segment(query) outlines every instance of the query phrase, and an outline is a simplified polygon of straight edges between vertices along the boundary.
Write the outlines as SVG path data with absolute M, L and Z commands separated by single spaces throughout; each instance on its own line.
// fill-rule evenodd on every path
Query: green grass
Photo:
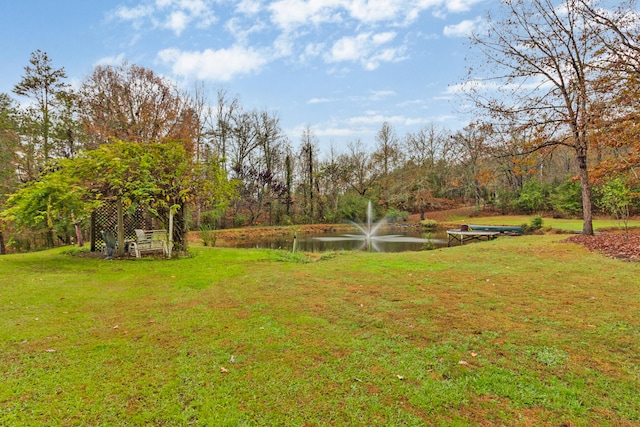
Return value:
M 479 217 L 457 216 L 445 221 L 449 224 L 471 224 L 494 225 L 506 225 L 519 226 L 525 224 L 530 224 L 535 215 L 525 216 L 527 215 L 507 215 L 503 216 L 481 216 Z M 583 219 L 568 219 L 547 217 L 543 217 L 543 228 L 548 229 L 548 228 L 569 231 L 581 231 L 583 227 Z M 593 224 L 594 230 L 605 229 L 624 229 L 625 224 L 621 221 L 613 219 L 594 219 Z M 640 227 L 640 221 L 636 219 L 627 221 L 627 226 L 635 228 Z
M 65 255 L 58 250 L 0 257 L 0 425 L 66 426 L 173 425 L 251 426 L 400 425 L 630 425 L 640 423 L 640 310 L 639 265 L 606 258 L 552 236 L 501 237 L 494 241 L 432 251 L 394 254 L 337 252 L 318 260 L 276 251 L 196 248 L 193 257 L 168 261 L 150 259 L 117 261 Z

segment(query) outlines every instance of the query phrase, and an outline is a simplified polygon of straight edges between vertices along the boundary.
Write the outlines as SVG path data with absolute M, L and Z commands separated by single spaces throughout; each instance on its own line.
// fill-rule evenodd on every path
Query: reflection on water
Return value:
M 445 231 L 430 233 L 421 233 L 414 230 L 409 230 L 394 234 L 374 235 L 369 240 L 366 236 L 359 234 L 339 233 L 306 234 L 297 237 L 296 250 L 306 252 L 315 252 L 349 250 L 370 250 L 380 252 L 392 252 L 419 251 L 447 246 L 447 237 Z M 280 236 L 269 238 L 263 238 L 258 241 L 247 240 L 231 242 L 225 246 L 240 248 L 265 248 L 289 250 L 293 250 L 293 236 L 285 237 Z

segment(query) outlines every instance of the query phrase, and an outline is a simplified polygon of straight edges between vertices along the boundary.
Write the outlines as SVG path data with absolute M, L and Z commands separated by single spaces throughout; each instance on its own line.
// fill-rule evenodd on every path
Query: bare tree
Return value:
M 242 172 L 244 168 L 255 165 L 259 158 L 257 151 L 260 143 L 257 124 L 259 116 L 256 111 L 249 112 L 240 110 L 232 116 L 233 124 L 232 123 L 233 137 L 226 141 L 226 151 L 231 163 L 231 168 L 236 178 L 243 179 Z
M 287 149 L 288 141 L 285 137 L 280 127 L 279 118 L 275 113 L 271 113 L 267 111 L 262 111 L 256 116 L 257 122 L 256 121 L 259 149 L 261 156 L 259 164 L 259 178 L 260 186 L 257 187 L 256 198 L 257 205 L 259 209 L 268 208 L 268 220 L 273 224 L 275 214 L 279 204 L 286 195 L 287 191 L 286 180 L 286 166 L 284 160 Z
M 235 203 L 236 219 L 240 213 L 250 223 L 254 223 L 259 219 L 264 216 L 265 208 L 271 209 L 274 199 L 280 199 L 285 196 L 286 190 L 283 152 L 285 139 L 279 124 L 279 120 L 277 116 L 267 111 L 243 111 L 238 107 L 234 114 L 230 117 L 232 133 L 228 138 L 224 140 L 226 150 L 230 159 L 233 177 L 241 183 L 239 189 L 240 197 Z
M 303 211 L 311 224 L 315 221 L 314 213 L 315 201 L 314 197 L 317 192 L 315 186 L 317 185 L 316 178 L 316 169 L 318 145 L 318 139 L 308 125 L 303 131 L 301 139 L 300 156 L 300 174 L 302 181 L 300 185 L 303 195 Z
M 450 172 L 452 163 L 454 159 L 454 142 L 449 133 L 443 130 L 436 128 L 432 123 L 415 132 L 407 134 L 404 140 L 404 147 L 408 160 L 405 166 L 414 169 L 414 180 L 413 187 L 417 190 L 428 189 L 434 197 L 446 197 L 450 188 Z M 426 192 L 422 192 L 419 199 L 424 199 Z
M 317 198 L 321 201 L 319 204 L 323 209 L 321 218 L 334 222 L 338 222 L 342 219 L 338 211 L 339 203 L 347 188 L 341 176 L 341 170 L 340 157 L 334 145 L 331 144 L 328 155 L 323 159 L 318 162 L 315 184 L 317 190 Z
M 373 164 L 371 153 L 366 150 L 366 148 L 360 139 L 355 140 L 347 145 L 347 153 L 340 156 L 341 170 L 342 179 L 350 188 L 354 190 L 362 197 L 368 194 L 380 176 L 381 172 L 376 169 Z
M 190 103 L 190 109 L 192 112 L 194 120 L 193 121 L 195 127 L 193 131 L 194 147 L 194 159 L 197 163 L 203 161 L 206 157 L 206 123 L 211 114 L 211 109 L 208 104 L 204 83 L 200 82 L 195 85 L 192 96 L 187 97 Z
M 384 122 L 381 127 L 376 136 L 376 148 L 373 154 L 373 158 L 377 163 L 381 165 L 383 176 L 387 176 L 401 161 L 401 153 L 399 145 L 399 141 L 392 126 L 388 122 Z
M 480 124 L 470 124 L 462 130 L 455 133 L 451 138 L 454 147 L 455 157 L 454 159 L 460 171 L 461 187 L 464 190 L 463 195 L 472 197 L 477 209 L 481 208 L 481 205 L 484 200 L 485 183 L 490 172 L 486 164 L 486 160 L 489 156 L 488 149 L 488 137 L 491 133 L 491 129 L 487 126 Z
M 599 51 L 601 59 L 599 67 L 603 72 L 597 82 L 600 93 L 600 99 L 596 106 L 598 110 L 593 116 L 594 135 L 598 143 L 598 167 L 595 171 L 595 179 L 609 180 L 611 172 L 626 173 L 634 182 L 640 182 L 640 131 L 636 124 L 640 118 L 640 31 L 638 9 L 638 2 L 634 0 L 624 1 L 612 9 L 605 9 L 591 1 L 581 0 L 582 5 L 599 40 L 604 47 Z
M 228 163 L 229 147 L 234 135 L 235 116 L 241 112 L 240 102 L 237 97 L 230 99 L 226 91 L 221 89 L 217 92 L 217 103 L 213 112 L 207 117 L 207 134 L 213 149 L 225 162 L 225 170 L 227 170 Z
M 443 154 L 443 132 L 438 130 L 432 123 L 413 133 L 408 133 L 405 138 L 404 144 L 408 159 L 417 165 L 422 166 L 427 165 L 433 167 L 438 157 Z
M 615 9 L 607 9 L 600 7 L 600 3 L 589 0 L 580 0 L 581 5 L 590 22 L 591 27 L 597 32 L 597 36 L 604 48 L 603 66 L 621 71 L 625 74 L 640 75 L 640 30 L 638 22 L 637 0 L 622 1 Z
M 473 34 L 472 40 L 483 56 L 485 77 L 471 79 L 467 83 L 467 93 L 488 116 L 495 130 L 501 129 L 511 132 L 532 134 L 522 152 L 532 152 L 545 147 L 566 146 L 573 150 L 578 164 L 582 195 L 584 234 L 593 234 L 592 211 L 589 176 L 590 124 L 590 106 L 597 94 L 591 84 L 600 72 L 596 65 L 598 61 L 598 49 L 602 46 L 597 33 L 589 22 L 580 0 L 508 0 L 501 2 L 497 20 L 489 13 L 485 32 Z

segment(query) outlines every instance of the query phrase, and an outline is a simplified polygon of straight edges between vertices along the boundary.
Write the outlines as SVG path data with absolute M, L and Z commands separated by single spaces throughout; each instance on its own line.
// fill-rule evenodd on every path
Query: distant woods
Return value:
M 157 210 L 179 206 L 184 214 L 184 231 L 242 226 L 340 222 L 364 216 L 367 200 L 373 200 L 377 217 L 388 214 L 399 219 L 414 213 L 425 219 L 430 211 L 464 204 L 506 213 L 551 213 L 562 216 L 582 216 L 585 220 L 584 232 L 590 234 L 591 209 L 597 214 L 630 215 L 637 213 L 640 184 L 639 88 L 640 49 L 635 0 L 607 8 L 592 1 L 515 0 L 501 3 L 487 18 L 487 31 L 474 34 L 469 76 L 460 87 L 474 109 L 474 120 L 462 129 L 448 130 L 429 122 L 414 132 L 398 136 L 391 122 L 383 122 L 373 136 L 362 135 L 343 146 L 323 148 L 310 125 L 293 141 L 283 131 L 277 111 L 244 108 L 239 97 L 200 83 L 187 91 L 151 70 L 134 64 L 97 66 L 74 90 L 68 83 L 64 68 L 57 68 L 45 52 L 33 51 L 21 80 L 15 84 L 13 94 L 0 94 L 0 209 L 13 212 L 0 217 L 0 249 L 22 227 L 45 228 L 52 244 L 53 222 L 82 223 L 81 205 L 73 212 L 74 220 L 60 218 L 71 213 L 61 209 L 33 210 L 46 221 L 16 222 L 15 200 L 11 195 L 68 167 L 61 160 L 92 157 L 87 153 L 118 141 L 133 144 L 178 144 L 185 156 L 180 178 L 167 162 L 146 162 L 142 151 L 138 165 L 159 164 L 165 169 L 149 172 L 154 178 L 141 177 L 150 190 L 142 199 Z M 112 176 L 108 188 L 126 188 L 127 170 Z M 55 229 L 61 241 L 73 234 L 72 227 Z M 48 206 L 44 192 L 39 203 Z

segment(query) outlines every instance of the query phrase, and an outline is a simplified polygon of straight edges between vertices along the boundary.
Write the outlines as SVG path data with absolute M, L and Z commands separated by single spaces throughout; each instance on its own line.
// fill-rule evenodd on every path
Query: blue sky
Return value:
M 183 89 L 192 89 L 197 81 L 204 82 L 210 101 L 215 102 L 217 89 L 224 89 L 248 109 L 266 109 L 278 114 L 282 126 L 294 146 L 298 146 L 303 129 L 309 125 L 325 151 L 332 143 L 340 151 L 346 143 L 359 139 L 373 148 L 375 136 L 384 121 L 391 124 L 399 137 L 432 123 L 439 127 L 456 130 L 470 119 L 457 113 L 462 103 L 453 90 L 466 75 L 465 58 L 469 50 L 465 33 L 482 22 L 489 0 L 125 0 L 99 1 L 76 0 L 7 0 L 0 3 L 0 92 L 8 93 L 20 79 L 32 51 L 39 49 L 48 53 L 55 67 L 64 67 L 72 84 L 77 84 L 99 64 L 120 64 L 125 61 L 149 68 L 176 81 Z

